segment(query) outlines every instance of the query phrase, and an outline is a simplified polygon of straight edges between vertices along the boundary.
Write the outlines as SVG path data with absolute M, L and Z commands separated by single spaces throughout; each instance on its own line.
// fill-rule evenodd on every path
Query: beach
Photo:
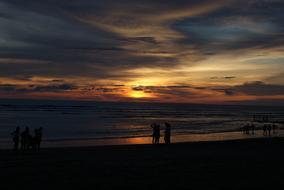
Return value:
M 218 189 L 269 188 L 280 187 L 284 185 L 283 177 L 284 161 L 284 138 L 278 137 L 273 138 L 262 138 L 234 140 L 203 142 L 176 143 L 168 146 L 163 144 L 157 145 L 126 145 L 83 147 L 43 148 L 39 153 L 31 152 L 15 152 L 11 150 L 0 150 L 0 171 L 1 186 L 4 189 L 14 189 L 18 188 L 41 189 L 61 188 L 68 189 Z

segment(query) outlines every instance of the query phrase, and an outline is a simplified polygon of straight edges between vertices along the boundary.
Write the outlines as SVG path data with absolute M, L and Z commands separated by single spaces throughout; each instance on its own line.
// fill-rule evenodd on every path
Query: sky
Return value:
M 136 101 L 222 104 L 231 103 L 243 103 L 284 105 L 284 0 L 134 0 L 19 0 L 0 0 L 0 98 L 57 99 L 108 101 Z

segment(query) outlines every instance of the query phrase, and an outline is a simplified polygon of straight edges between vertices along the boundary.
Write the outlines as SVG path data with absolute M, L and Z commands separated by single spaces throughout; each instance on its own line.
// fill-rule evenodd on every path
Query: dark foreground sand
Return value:
M 247 188 L 256 189 L 260 188 L 273 189 L 282 189 L 284 185 L 284 138 L 276 138 L 272 139 L 258 139 L 217 142 L 183 143 L 169 146 L 161 145 L 157 146 L 151 145 L 135 145 L 77 148 L 44 149 L 39 153 L 15 153 L 11 151 L 4 150 L 0 151 L 0 185 L 1 189 L 50 189 L 54 188 L 75 189 L 193 189 L 242 189 Z

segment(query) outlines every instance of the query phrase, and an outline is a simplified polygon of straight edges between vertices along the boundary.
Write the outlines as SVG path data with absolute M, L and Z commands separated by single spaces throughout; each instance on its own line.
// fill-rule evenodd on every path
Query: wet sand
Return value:
M 130 145 L 60 148 L 55 148 L 43 149 L 40 153 L 26 152 L 20 152 L 16 153 L 10 150 L 0 150 L 0 180 L 2 189 L 49 189 L 53 188 L 76 189 L 237 189 L 252 188 L 250 189 L 262 188 L 273 189 L 277 187 L 283 187 L 284 183 L 284 138 L 265 138 L 210 142 L 201 142 L 179 143 L 168 146 L 164 145 Z
M 44 139 L 42 146 L 46 148 L 67 147 L 72 147 L 93 146 L 116 145 L 129 145 L 148 144 L 152 144 L 152 138 L 149 134 L 149 136 L 133 137 L 112 138 L 106 139 L 87 138 L 87 139 L 81 138 L 83 139 L 66 139 L 52 140 Z M 258 130 L 253 134 L 243 134 L 243 132 L 227 132 L 219 133 L 197 134 L 173 134 L 171 140 L 174 143 L 198 142 L 211 141 L 218 141 L 237 140 L 244 139 L 261 138 L 280 137 L 284 137 L 284 130 L 278 130 L 276 134 L 271 134 L 271 136 L 263 136 L 263 130 Z M 12 148 L 11 140 L 9 140 L 4 148 Z M 164 138 L 165 137 L 161 136 L 160 141 L 162 143 L 164 143 Z M 1 148 L 1 142 L 0 144 L 0 150 Z

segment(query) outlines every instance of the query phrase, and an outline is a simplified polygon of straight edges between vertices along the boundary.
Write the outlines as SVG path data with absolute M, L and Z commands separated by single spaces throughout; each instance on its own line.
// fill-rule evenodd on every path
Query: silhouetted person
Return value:
M 17 127 L 15 131 L 11 133 L 11 134 L 13 138 L 14 146 L 14 150 L 16 150 L 17 151 L 19 146 L 20 136 L 20 127 Z
M 152 144 L 155 144 L 156 134 L 156 123 L 152 123 L 154 124 L 151 124 L 152 132 Z
M 266 136 L 267 134 L 267 125 L 265 123 L 263 126 L 263 135 Z
M 28 127 L 27 140 L 27 147 L 28 151 L 30 148 L 34 149 L 34 137 L 29 133 L 29 129 Z
M 251 130 L 253 135 L 255 134 L 255 126 L 252 122 L 251 126 Z
M 245 125 L 244 125 L 243 129 L 244 127 L 244 132 L 245 134 L 249 134 L 250 126 L 248 123 Z
M 39 152 L 40 151 L 40 147 L 42 139 L 42 128 L 38 128 L 40 129 L 35 129 L 34 132 L 35 133 L 34 140 L 34 146 L 35 150 Z
M 30 143 L 31 137 L 29 133 L 29 129 L 27 126 L 26 128 L 21 134 L 21 149 L 24 150 L 28 150 L 30 146 Z
M 155 144 L 159 144 L 160 134 L 160 125 L 159 125 L 155 123 L 154 123 L 150 125 L 152 126 L 151 127 L 153 130 L 152 139 L 152 143 Z
M 27 144 L 26 137 L 26 131 L 23 131 L 20 136 L 21 136 L 21 149 L 24 150 L 26 149 L 26 142 Z
M 171 125 L 169 123 L 165 123 L 165 128 L 166 126 L 165 131 L 164 138 L 165 144 L 170 144 L 171 142 Z
M 271 136 L 271 134 L 272 126 L 270 125 L 269 124 L 267 128 L 268 132 L 268 135 Z
M 155 140 L 155 144 L 159 144 L 160 136 L 160 126 L 158 123 L 156 126 L 156 131 Z
M 240 128 L 240 129 L 243 133 L 244 135 L 245 133 L 245 125 Z
M 272 128 L 273 132 L 273 134 L 276 134 L 277 126 L 276 124 L 273 124 Z

